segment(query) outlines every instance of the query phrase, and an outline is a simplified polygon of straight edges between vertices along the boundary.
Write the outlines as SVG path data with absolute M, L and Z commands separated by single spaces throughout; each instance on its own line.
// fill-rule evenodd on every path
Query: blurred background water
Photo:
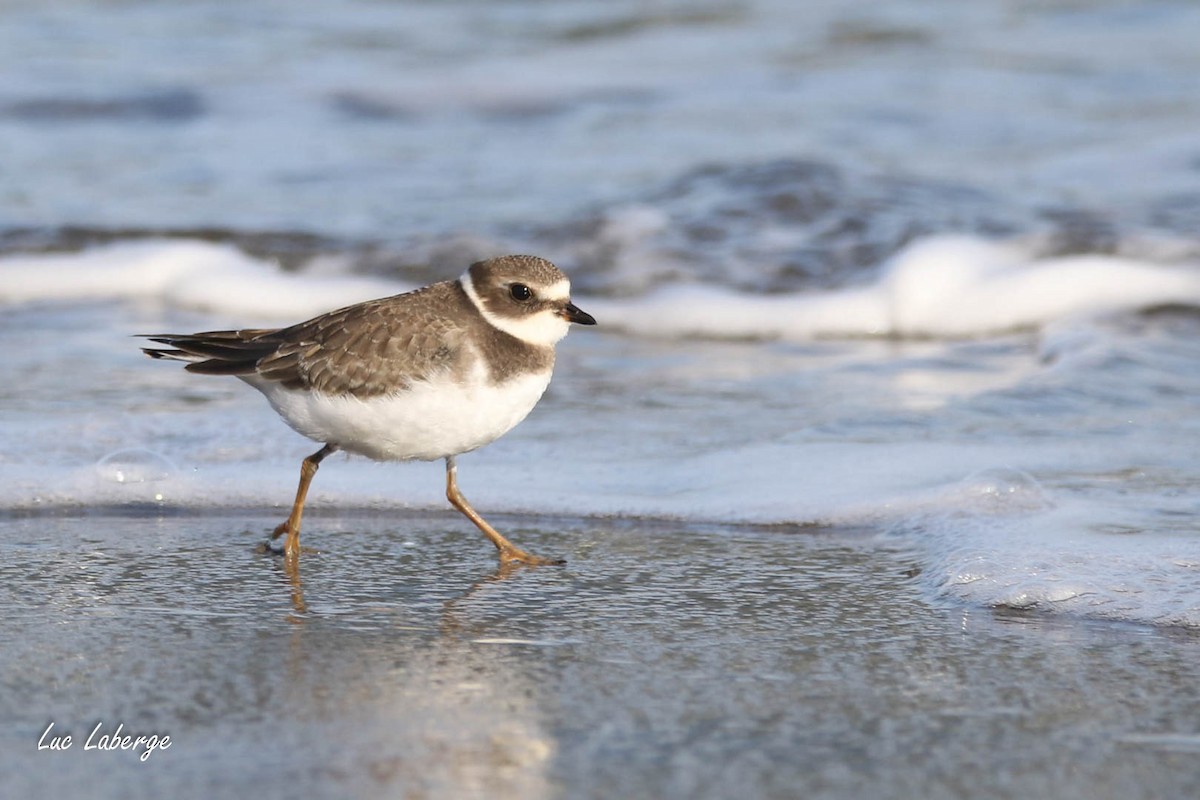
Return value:
M 677 526 L 645 547 L 703 548 L 705 526 L 768 526 L 781 563 L 793 563 L 797 530 L 819 531 L 906 558 L 913 579 L 888 585 L 931 613 L 987 610 L 1151 626 L 1169 649 L 1200 625 L 1200 502 L 1196 501 L 1200 338 L 1200 8 L 1189 2 L 717 2 L 183 2 L 7 2 L 0 9 L 0 500 L 14 564 L 63 563 L 53 574 L 16 567 L 9 598 L 72 579 L 70 536 L 46 554 L 19 546 L 21 519 L 99 513 L 99 521 L 243 508 L 256 519 L 288 503 L 298 460 L 312 449 L 237 381 L 203 380 L 143 359 L 131 333 L 285 324 L 345 303 L 456 276 L 474 258 L 528 251 L 552 258 L 571 275 L 577 302 L 602 323 L 563 342 L 556 379 L 542 405 L 509 437 L 462 461 L 463 489 L 478 507 L 544 526 L 547 515 L 589 525 Z M 443 505 L 438 465 L 390 466 L 337 458 L 317 478 L 312 505 L 391 519 Z M 842 619 L 820 629 L 848 649 L 855 640 Z M 250 546 L 270 525 L 240 531 Z

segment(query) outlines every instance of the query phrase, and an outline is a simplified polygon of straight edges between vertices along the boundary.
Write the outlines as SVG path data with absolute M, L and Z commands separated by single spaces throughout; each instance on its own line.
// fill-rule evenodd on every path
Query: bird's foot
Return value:
M 310 553 L 317 552 L 310 548 L 299 546 L 299 531 L 291 526 L 290 520 L 277 526 L 273 531 L 267 541 L 259 545 L 257 552 L 284 556 L 288 558 L 294 558 L 302 552 Z M 286 538 L 282 546 L 274 544 L 276 539 L 286 534 Z
M 534 555 L 515 547 L 500 548 L 499 555 L 501 566 L 506 566 L 519 564 L 535 566 L 559 566 L 567 564 L 565 559 L 552 559 Z
M 269 540 L 260 543 L 255 549 L 255 553 L 277 556 L 283 556 L 289 558 L 293 558 L 300 553 L 311 555 L 320 553 L 319 549 L 306 546 L 299 546 L 292 552 L 288 552 L 286 545 L 277 545 Z

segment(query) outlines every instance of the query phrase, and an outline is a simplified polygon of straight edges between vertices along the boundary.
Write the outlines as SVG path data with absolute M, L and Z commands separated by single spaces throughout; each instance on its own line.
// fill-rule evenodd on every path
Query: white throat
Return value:
M 551 309 L 543 309 L 529 315 L 514 317 L 496 315 L 487 309 L 478 294 L 468 271 L 461 276 L 459 281 L 470 301 L 488 323 L 500 330 L 526 343 L 539 346 L 553 346 L 567 334 L 570 326 L 569 322 Z M 544 299 L 566 301 L 569 297 L 569 282 L 563 280 L 538 293 Z

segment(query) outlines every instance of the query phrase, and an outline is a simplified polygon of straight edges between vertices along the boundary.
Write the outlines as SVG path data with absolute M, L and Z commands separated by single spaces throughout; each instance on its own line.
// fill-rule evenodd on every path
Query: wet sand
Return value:
M 568 566 L 497 572 L 488 544 L 455 514 L 333 514 L 315 509 L 306 519 L 306 543 L 319 548 L 292 573 L 281 558 L 255 554 L 254 546 L 277 521 L 278 511 L 229 512 L 226 516 L 125 512 L 0 517 L 0 795 L 21 796 L 270 797 L 977 797 L 1136 798 L 1200 796 L 1200 637 L 1194 633 L 965 608 L 932 600 L 921 585 L 916 559 L 868 531 L 703 527 L 627 521 L 493 518 L 516 542 L 537 553 L 567 557 Z M 93 745 L 106 733 L 170 736 L 170 746 L 151 751 L 84 749 L 97 724 Z M 65 733 L 74 738 L 67 750 L 37 749 Z

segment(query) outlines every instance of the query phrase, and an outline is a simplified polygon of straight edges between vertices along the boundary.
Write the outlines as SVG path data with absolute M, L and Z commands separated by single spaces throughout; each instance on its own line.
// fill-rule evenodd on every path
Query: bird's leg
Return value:
M 299 535 L 305 499 L 312 479 L 316 473 L 322 460 L 338 450 L 334 444 L 326 444 L 322 449 L 304 459 L 301 469 L 300 479 L 291 513 L 285 522 L 276 527 L 271 536 L 272 540 L 286 533 L 287 537 L 284 546 L 284 554 L 291 559 L 300 553 Z
M 515 546 L 489 524 L 473 509 L 458 489 L 456 477 L 456 467 L 453 455 L 446 458 L 447 498 L 451 504 L 473 522 L 496 547 L 499 552 L 499 558 L 502 565 L 516 563 L 535 565 L 563 565 L 565 560 L 544 558 L 528 553 Z

